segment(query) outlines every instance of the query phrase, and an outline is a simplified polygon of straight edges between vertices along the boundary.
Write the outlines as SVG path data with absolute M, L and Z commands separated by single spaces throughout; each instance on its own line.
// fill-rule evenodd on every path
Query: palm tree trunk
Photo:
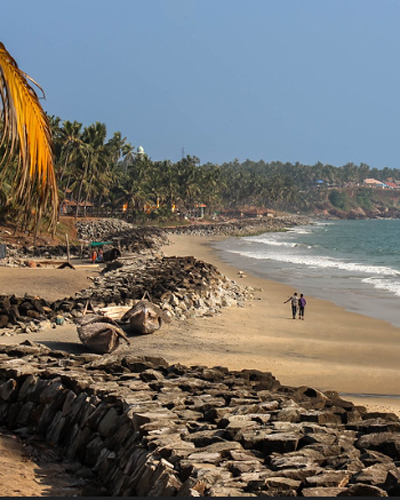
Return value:
M 36 243 L 39 232 L 41 220 L 42 213 L 42 209 L 40 207 L 36 215 L 36 220 L 34 233 L 33 246 L 36 246 Z
M 81 196 L 83 184 L 85 178 L 88 170 L 88 162 L 80 181 L 79 187 L 77 200 L 77 204 L 75 216 L 75 220 L 77 220 L 79 213 L 79 208 L 81 201 Z
M 84 216 L 88 215 L 87 214 L 87 204 L 89 200 L 89 195 L 93 179 L 94 175 L 92 174 L 90 178 L 86 194 L 85 198 L 84 207 Z

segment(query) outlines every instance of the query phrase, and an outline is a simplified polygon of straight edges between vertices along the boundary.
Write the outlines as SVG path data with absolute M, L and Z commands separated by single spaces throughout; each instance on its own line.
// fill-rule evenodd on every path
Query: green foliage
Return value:
M 242 209 L 246 207 L 263 207 L 271 209 L 312 213 L 317 210 L 332 210 L 347 211 L 358 206 L 367 211 L 373 210 L 376 204 L 394 203 L 389 198 L 385 201 L 375 200 L 377 190 L 366 189 L 358 186 L 368 176 L 384 181 L 389 177 L 400 179 L 400 172 L 393 169 L 371 170 L 368 165 L 348 163 L 341 168 L 319 162 L 313 165 L 245 160 L 241 162 L 237 160 L 219 165 L 208 163 L 201 165 L 197 157 L 187 156 L 174 163 L 168 160 L 153 161 L 146 155 L 139 157 L 135 155 L 133 146 L 117 131 L 107 140 L 106 125 L 98 123 L 85 127 L 79 122 L 62 121 L 58 118 L 51 117 L 55 144 L 56 165 L 60 192 L 80 203 L 79 213 L 119 216 L 140 224 L 165 223 L 183 221 L 183 216 L 192 217 L 199 203 L 204 204 L 206 217 L 225 209 Z M 0 200 L 2 195 L 0 186 Z
M 345 192 L 341 191 L 336 190 L 338 189 L 333 189 L 329 194 L 328 198 L 331 203 L 334 207 L 338 208 L 341 210 L 345 211 L 349 210 L 350 206 L 350 201 L 348 196 Z
M 359 206 L 365 210 L 371 210 L 373 209 L 373 205 L 371 201 L 371 189 L 363 188 L 365 189 L 360 189 L 356 196 L 356 201 Z

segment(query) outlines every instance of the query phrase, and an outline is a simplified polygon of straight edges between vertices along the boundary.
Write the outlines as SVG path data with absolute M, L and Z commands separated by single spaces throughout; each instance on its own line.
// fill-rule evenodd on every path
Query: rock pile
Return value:
M 243 306 L 245 301 L 253 298 L 255 290 L 249 287 L 245 288 L 221 274 L 213 265 L 197 260 L 193 257 L 168 257 L 157 255 L 137 255 L 133 260 L 115 261 L 109 264 L 100 276 L 93 279 L 93 284 L 88 288 L 75 294 L 75 297 L 67 297 L 52 302 L 45 299 L 27 294 L 23 297 L 6 295 L 0 296 L 0 325 L 3 334 L 22 333 L 29 333 L 37 331 L 44 326 L 43 322 L 55 322 L 59 315 L 64 320 L 73 321 L 81 316 L 87 302 L 98 308 L 120 305 L 132 306 L 136 300 L 142 299 L 145 294 L 171 318 L 184 319 L 209 316 L 219 313 L 222 308 L 230 306 Z
M 92 303 L 102 307 L 109 305 L 130 305 L 132 300 L 139 300 L 147 293 L 155 304 L 168 313 L 172 317 L 185 319 L 216 314 L 224 307 L 235 305 L 242 306 L 245 300 L 252 297 L 253 290 L 249 288 L 245 289 L 219 272 L 215 266 L 198 260 L 193 257 L 171 257 L 152 255 L 154 256 L 139 257 L 128 261 L 111 263 L 104 271 L 102 276 L 94 278 L 92 286 L 76 295 L 80 300 L 90 299 Z
M 153 227 L 139 227 L 121 220 L 115 219 L 99 219 L 99 220 L 87 222 L 83 221 L 78 221 L 76 225 L 79 238 L 85 241 L 112 241 L 125 252 L 144 253 L 151 251 L 156 251 L 163 245 L 168 243 L 167 236 L 163 230 Z
M 30 333 L 38 331 L 47 324 L 56 323 L 57 318 L 66 319 L 78 318 L 82 316 L 82 312 L 86 303 L 71 298 L 67 298 L 52 302 L 36 296 L 25 294 L 24 298 L 13 295 L 0 295 L 0 326 L 2 335 L 10 335 L 16 333 Z
M 71 355 L 26 342 L 15 346 L 0 346 L 0 424 L 12 430 L 38 435 L 63 450 L 66 457 L 79 461 L 98 476 L 111 496 L 213 496 L 306 496 L 396 496 L 400 494 L 400 421 L 394 414 L 367 412 L 365 408 L 343 400 L 334 391 L 322 392 L 310 387 L 284 387 L 271 374 L 252 370 L 233 371 L 220 367 L 169 365 L 162 359 L 128 356 Z
M 287 215 L 273 218 L 266 217 L 258 219 L 244 219 L 227 222 L 209 223 L 205 224 L 203 223 L 193 224 L 189 226 L 183 226 L 164 228 L 168 234 L 188 234 L 202 236 L 244 236 L 258 234 L 270 231 L 278 231 L 293 226 L 313 223 L 309 217 L 294 215 Z
M 84 221 L 78 220 L 75 225 L 79 239 L 87 241 L 107 241 L 111 236 L 129 233 L 137 228 L 134 225 L 126 222 L 120 219 L 113 219 L 99 219 L 88 221 Z

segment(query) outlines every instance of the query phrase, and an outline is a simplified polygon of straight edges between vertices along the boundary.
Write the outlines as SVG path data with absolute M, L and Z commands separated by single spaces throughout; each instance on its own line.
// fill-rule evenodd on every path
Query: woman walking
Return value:
M 300 295 L 299 304 L 299 319 L 304 320 L 304 311 L 306 303 L 306 299 L 304 298 L 303 294 Z

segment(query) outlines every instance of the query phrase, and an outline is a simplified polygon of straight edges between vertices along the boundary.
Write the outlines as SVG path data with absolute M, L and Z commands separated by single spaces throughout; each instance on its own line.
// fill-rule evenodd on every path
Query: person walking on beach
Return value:
M 306 303 L 307 303 L 305 298 L 303 294 L 300 294 L 299 305 L 299 318 L 300 320 L 304 320 L 304 311 Z
M 298 299 L 297 292 L 296 292 L 284 302 L 284 304 L 290 301 L 291 301 L 292 313 L 293 319 L 296 319 L 296 315 L 298 306 Z

